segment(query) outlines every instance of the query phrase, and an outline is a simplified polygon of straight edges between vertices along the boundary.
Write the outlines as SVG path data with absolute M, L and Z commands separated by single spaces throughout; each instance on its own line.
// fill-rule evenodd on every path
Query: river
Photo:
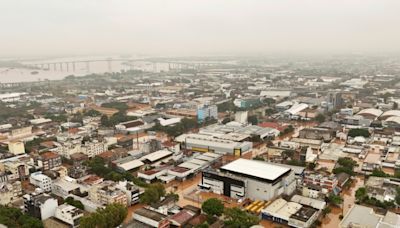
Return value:
M 137 60 L 133 61 L 119 60 L 122 59 L 135 59 L 133 58 L 124 58 L 116 56 L 108 56 L 104 57 L 100 56 L 91 57 L 80 57 L 58 58 L 19 61 L 25 65 L 37 64 L 37 68 L 11 68 L 0 67 L 0 83 L 29 82 L 47 80 L 59 80 L 69 75 L 82 76 L 93 73 L 100 74 L 108 72 L 119 72 L 123 70 L 140 70 L 148 72 L 154 72 L 169 71 L 169 63 L 153 63 L 146 61 Z M 93 61 L 88 64 L 84 61 L 89 61 L 87 60 Z M 72 62 L 76 62 L 73 66 Z M 64 63 L 61 66 L 60 63 Z

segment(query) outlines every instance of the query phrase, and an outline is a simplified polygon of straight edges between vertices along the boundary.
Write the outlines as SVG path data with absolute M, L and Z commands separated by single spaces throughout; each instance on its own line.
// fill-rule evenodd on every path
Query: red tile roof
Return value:
M 194 213 L 187 210 L 183 210 L 178 213 L 170 217 L 170 220 L 173 221 L 177 222 L 180 225 L 182 225 L 186 223 L 192 218 L 194 217 Z
M 273 128 L 277 129 L 281 127 L 280 126 L 278 123 L 272 122 L 262 122 L 264 123 L 259 123 L 258 126 L 266 128 Z
M 50 151 L 46 152 L 45 152 L 39 155 L 43 158 L 41 159 L 47 159 L 45 160 L 52 159 L 59 157 L 59 155 L 53 152 Z

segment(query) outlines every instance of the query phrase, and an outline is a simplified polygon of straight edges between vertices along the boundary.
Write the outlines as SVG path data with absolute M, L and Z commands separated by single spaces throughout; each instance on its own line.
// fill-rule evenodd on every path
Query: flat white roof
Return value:
M 125 170 L 126 171 L 128 171 L 139 167 L 145 164 L 142 161 L 138 160 L 133 160 L 125 163 L 123 163 L 118 165 L 118 167 L 119 167 Z
M 215 158 L 207 156 L 201 155 L 197 156 L 196 159 L 197 159 L 210 162 L 214 160 L 215 160 Z
M 154 152 L 150 154 L 144 156 L 139 159 L 142 160 L 142 161 L 147 159 L 148 160 L 151 162 L 153 162 L 159 159 L 163 158 L 172 154 L 174 152 L 172 152 L 168 150 L 161 150 Z
M 319 210 L 321 210 L 326 207 L 326 202 L 320 200 L 307 197 L 299 195 L 294 195 L 291 199 L 292 202 L 298 203 L 300 204 L 309 206 Z
M 261 213 L 266 213 L 275 217 L 277 217 L 285 220 L 288 221 L 290 216 L 294 214 L 301 208 L 302 208 L 302 205 L 294 202 L 288 202 L 281 198 L 277 199 L 261 211 L 263 212 Z
M 290 168 L 275 165 L 261 161 L 244 159 L 240 158 L 220 168 L 223 170 L 229 171 L 237 173 L 256 177 L 268 180 L 274 181 L 282 175 L 291 170 Z
M 189 169 L 196 169 L 200 168 L 200 165 L 195 164 L 190 162 L 185 162 L 183 163 L 178 165 L 178 167 L 181 167 Z
M 188 162 L 198 165 L 202 166 L 203 165 L 207 164 L 208 162 L 209 161 L 200 160 L 195 158 L 188 161 Z
M 201 154 L 208 157 L 218 158 L 222 156 L 221 155 L 214 153 L 206 152 L 208 153 Z

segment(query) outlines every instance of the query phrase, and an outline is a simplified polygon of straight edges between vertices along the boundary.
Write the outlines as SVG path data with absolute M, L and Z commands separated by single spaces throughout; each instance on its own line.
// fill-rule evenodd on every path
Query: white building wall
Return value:
M 22 142 L 17 141 L 19 142 L 10 142 L 8 146 L 10 152 L 15 155 L 24 154 L 25 152 L 25 150 L 24 143 Z
M 51 178 L 43 174 L 32 173 L 29 179 L 31 184 L 38 187 L 42 189 L 43 191 L 48 192 L 52 190 L 52 182 Z
M 280 182 L 279 182 L 274 185 L 271 183 L 264 182 L 253 179 L 247 178 L 247 182 L 246 189 L 247 189 L 246 196 L 251 199 L 256 200 L 269 200 L 273 198 L 282 194 L 292 194 L 296 187 L 296 184 L 293 171 L 291 171 L 286 177 L 282 178 Z
M 76 220 L 78 218 L 83 216 L 83 213 L 77 214 L 74 218 L 73 215 L 69 210 L 73 209 L 72 208 L 76 209 L 74 206 L 68 205 L 68 207 L 63 209 L 59 207 L 56 209 L 55 214 L 54 216 L 58 219 L 66 223 L 72 225 L 70 226 L 74 226 L 74 220 Z
M 224 186 L 223 188 L 224 183 L 221 181 L 216 180 L 204 177 L 203 178 L 203 183 L 204 185 L 208 185 L 211 186 L 211 190 L 212 189 L 214 193 L 221 194 L 223 193 L 223 190 Z
M 46 201 L 46 202 L 40 206 L 41 215 L 41 219 L 44 220 L 55 215 L 56 208 L 58 207 L 58 201 L 56 199 L 52 198 L 51 198 L 47 200 Z

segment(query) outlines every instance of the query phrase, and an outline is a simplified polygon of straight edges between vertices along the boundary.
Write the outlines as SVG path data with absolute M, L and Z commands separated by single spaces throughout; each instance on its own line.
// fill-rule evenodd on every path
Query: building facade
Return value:
M 197 112 L 197 118 L 198 122 L 202 123 L 208 119 L 218 119 L 218 109 L 216 105 L 206 105 L 198 107 Z
M 222 194 L 229 197 L 236 198 L 249 198 L 253 200 L 269 200 L 282 194 L 290 194 L 296 189 L 296 184 L 294 171 L 289 168 L 274 165 L 270 163 L 259 161 L 243 159 L 238 159 L 220 168 L 219 171 L 211 170 L 202 171 L 202 178 L 201 187 L 208 189 L 218 194 Z

